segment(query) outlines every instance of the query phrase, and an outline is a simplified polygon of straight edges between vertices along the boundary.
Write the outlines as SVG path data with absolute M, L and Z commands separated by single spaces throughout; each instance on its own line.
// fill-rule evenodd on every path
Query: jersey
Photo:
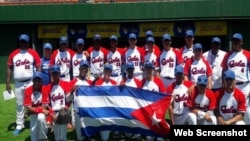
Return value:
M 65 81 L 61 80 L 60 79 L 59 84 L 53 85 L 54 84 L 50 84 L 47 86 L 50 91 L 49 98 L 50 98 L 50 102 L 52 110 L 56 111 L 60 111 L 59 110 L 66 107 L 66 95 L 70 93 L 71 91 L 70 82 Z
M 191 93 L 189 97 L 187 102 L 187 106 L 193 109 L 198 109 L 204 111 L 204 112 L 211 111 L 215 110 L 216 106 L 216 99 L 215 95 L 212 90 L 208 89 L 205 90 L 205 94 L 199 94 L 198 89 L 199 88 L 195 87 L 194 91 Z
M 24 96 L 24 106 L 29 107 L 38 107 L 42 106 L 46 104 L 49 104 L 49 97 L 48 99 L 49 92 L 47 88 L 48 87 L 42 86 L 42 88 L 40 92 L 34 92 L 33 89 L 33 85 L 30 86 L 25 89 Z
M 201 59 L 197 60 L 196 61 L 193 57 L 187 60 L 185 65 L 184 68 L 184 75 L 187 75 L 191 81 L 195 84 L 196 84 L 197 80 L 200 75 L 206 75 L 207 77 L 212 75 L 212 70 L 207 60 L 206 60 L 202 57 Z
M 72 60 L 72 65 L 73 73 L 73 77 L 75 77 L 79 76 L 79 70 L 80 62 L 82 61 L 86 61 L 87 59 L 87 58 L 82 52 L 81 54 L 77 53 L 73 55 Z
M 158 48 L 160 47 L 154 44 L 153 47 L 153 49 L 157 52 L 161 52 L 160 48 Z M 145 54 L 149 53 L 148 52 L 148 46 L 145 44 L 143 47 Z
M 116 51 L 115 52 L 109 51 L 107 55 L 107 62 L 112 65 L 113 70 L 112 71 L 112 75 L 121 75 L 122 69 L 121 71 L 121 67 L 124 62 L 123 57 L 124 59 L 124 49 L 120 48 L 116 48 Z
M 154 64 L 155 68 L 155 70 L 158 70 L 159 68 L 159 58 L 160 54 L 161 54 L 159 50 L 153 49 L 153 52 L 146 52 L 146 54 L 144 58 L 144 62 L 147 63 L 148 62 L 152 62 Z
M 211 78 L 212 82 L 212 87 L 213 89 L 217 89 L 222 87 L 222 69 L 221 64 L 223 59 L 226 54 L 226 52 L 221 50 L 218 50 L 218 52 L 215 56 L 211 51 L 211 50 L 208 51 L 203 54 L 203 57 L 209 62 L 210 66 L 212 69 L 212 74 Z
M 13 77 L 15 81 L 23 81 L 28 79 L 32 79 L 34 71 L 35 71 L 35 67 L 37 67 L 41 65 L 41 62 L 39 54 L 34 50 L 29 48 L 29 49 L 25 51 L 20 49 L 17 49 L 12 52 L 11 53 L 8 58 L 7 65 L 13 67 Z
M 104 79 L 100 79 L 96 81 L 95 85 L 98 86 L 116 86 L 117 85 L 116 81 L 115 81 L 111 79 L 110 78 L 109 82 L 105 82 Z
M 245 113 L 246 111 L 246 100 L 244 94 L 237 88 L 234 89 L 234 92 L 230 93 L 226 93 L 224 89 L 222 87 L 221 89 L 215 92 L 216 97 L 217 101 L 217 107 L 221 116 L 224 120 L 228 120 L 230 119 L 238 113 Z
M 179 50 L 171 48 L 171 49 L 167 51 L 165 50 L 163 50 L 160 56 L 159 62 L 160 66 L 160 76 L 162 77 L 166 77 L 175 78 L 175 67 L 180 64 L 182 63 L 182 58 L 180 54 Z
M 142 48 L 136 47 L 134 49 L 128 48 L 125 49 L 125 63 L 129 62 L 133 62 L 134 64 L 134 73 L 140 73 L 142 72 L 141 67 L 141 66 L 144 62 L 144 52 Z
M 181 47 L 180 50 L 181 55 L 182 55 L 183 61 L 185 64 L 186 60 L 187 60 L 193 57 L 193 47 L 189 48 L 188 49 L 185 45 L 184 47 Z
M 173 107 L 173 113 L 176 115 L 182 115 L 187 112 L 188 112 L 188 108 L 186 108 L 186 103 L 188 99 L 189 94 L 188 89 L 189 91 L 189 87 L 190 87 L 194 84 L 190 81 L 183 81 L 183 83 L 179 85 L 178 85 L 174 82 L 169 85 L 166 89 L 167 94 L 171 94 L 173 98 L 171 103 Z
M 102 47 L 98 50 L 94 50 L 94 48 L 93 47 L 89 47 L 91 48 L 87 48 L 89 49 L 87 50 L 90 55 L 89 61 L 90 63 L 90 70 L 91 74 L 102 74 L 104 69 L 104 65 L 106 62 L 107 51 L 106 49 Z
M 231 51 L 226 54 L 222 62 L 221 66 L 222 66 L 224 70 L 231 70 L 235 72 L 235 77 L 236 81 L 241 82 L 247 82 L 249 81 L 249 77 L 250 73 L 249 72 L 250 56 L 250 52 L 246 50 L 242 49 L 242 51 L 238 52 Z
M 155 92 L 159 92 L 164 93 L 166 92 L 166 89 L 161 79 L 157 77 L 154 77 L 151 81 L 145 80 L 146 79 L 142 80 L 142 89 L 151 91 Z
M 50 82 L 50 70 L 49 72 L 50 68 L 50 59 L 44 58 L 45 57 L 41 58 L 41 60 L 42 66 L 41 64 L 42 71 L 41 71 L 43 74 L 43 85 L 48 85 Z
M 130 79 L 126 78 L 127 79 L 123 79 L 121 83 L 122 83 L 126 84 L 124 85 L 130 87 L 141 88 L 142 87 L 142 83 L 139 79 L 135 78 Z

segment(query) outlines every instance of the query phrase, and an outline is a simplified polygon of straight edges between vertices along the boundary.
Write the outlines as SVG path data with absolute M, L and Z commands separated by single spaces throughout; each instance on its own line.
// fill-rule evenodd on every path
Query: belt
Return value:
M 101 74 L 95 73 L 91 73 L 92 76 L 103 75 Z
M 182 116 L 184 114 L 174 114 L 174 116 Z
M 236 82 L 236 85 L 240 85 L 244 84 L 249 83 L 248 81 L 246 82 Z
M 171 80 L 175 78 L 167 77 L 162 77 L 169 80 Z
M 25 79 L 27 80 L 18 81 L 21 82 L 27 82 L 31 80 L 32 79 Z
M 122 74 L 111 74 L 111 77 L 117 77 L 121 75 Z
M 60 77 L 65 77 L 67 75 L 60 75 Z

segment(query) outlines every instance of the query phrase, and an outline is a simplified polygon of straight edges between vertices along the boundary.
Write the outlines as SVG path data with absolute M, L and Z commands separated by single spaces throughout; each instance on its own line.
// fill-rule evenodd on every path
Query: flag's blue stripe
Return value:
M 95 127 L 89 126 L 85 128 L 81 128 L 82 135 L 85 136 L 93 136 L 99 134 L 100 131 L 106 130 L 115 131 L 119 131 L 124 133 L 128 133 L 139 134 L 143 136 L 152 136 L 161 137 L 163 136 L 156 134 L 158 133 L 155 133 L 151 130 L 144 129 L 136 127 L 131 128 L 131 127 L 112 125 L 104 125 L 106 126 Z
M 136 98 L 154 102 L 166 96 L 170 96 L 167 94 L 166 94 L 155 92 L 150 91 L 136 88 L 124 86 L 79 86 L 76 93 L 77 96 L 85 95 L 86 96 L 103 96 L 101 95 L 110 96 L 128 96 Z
M 136 119 L 131 116 L 131 112 L 135 110 L 135 109 L 128 108 L 124 108 L 108 107 L 102 107 L 100 108 L 79 108 L 79 113 L 80 117 L 84 117 L 99 118 L 107 118 L 118 117 L 128 119 Z

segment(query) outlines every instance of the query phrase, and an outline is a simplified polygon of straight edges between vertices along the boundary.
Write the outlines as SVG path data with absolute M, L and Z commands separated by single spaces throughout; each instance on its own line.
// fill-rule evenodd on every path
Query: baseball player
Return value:
M 95 34 L 93 40 L 93 46 L 88 48 L 87 50 L 89 54 L 90 70 L 90 80 L 92 81 L 101 77 L 104 69 L 104 64 L 106 63 L 107 51 L 104 47 L 101 46 L 101 42 L 102 40 L 101 35 L 97 34 Z
M 38 141 L 47 139 L 47 132 L 48 130 L 46 120 L 46 116 L 50 114 L 49 110 L 46 109 L 47 106 L 48 108 L 49 100 L 48 96 L 49 92 L 48 90 L 45 86 L 41 85 L 43 84 L 43 77 L 41 72 L 36 72 L 33 78 L 33 84 L 25 89 L 24 96 L 24 105 L 27 109 L 30 115 L 30 129 L 31 135 L 30 133 L 31 141 Z
M 60 67 L 60 71 L 61 73 L 60 78 L 65 81 L 67 81 L 69 82 L 71 78 L 70 77 L 70 72 L 72 57 L 74 56 L 75 52 L 69 48 L 68 47 L 68 38 L 66 36 L 62 36 L 61 38 L 60 36 L 60 48 L 54 51 L 53 52 L 51 57 L 50 64 L 51 66 L 56 65 Z
M 130 34 L 129 35 L 129 47 L 125 49 L 125 63 L 129 62 L 133 62 L 134 64 L 135 69 L 134 70 L 134 77 L 135 77 L 140 80 L 144 79 L 143 78 L 143 75 L 142 66 L 141 66 L 144 62 L 144 52 L 142 48 L 136 46 L 137 41 L 137 37 L 136 34 L 132 33 Z
M 69 82 L 62 80 L 61 81 L 60 72 L 60 67 L 56 65 L 55 65 L 51 67 L 51 72 L 52 80 L 51 84 L 47 85 L 47 87 L 50 91 L 49 95 L 50 101 L 51 111 L 52 109 L 54 113 L 53 116 L 52 115 L 54 121 L 56 121 L 57 116 L 60 109 L 67 108 L 66 102 L 70 102 L 70 100 L 67 100 L 66 96 L 71 92 L 71 86 Z M 67 139 L 67 124 L 60 124 L 54 123 L 53 127 L 54 133 L 55 141 L 66 141 Z
M 220 49 L 221 41 L 221 39 L 217 37 L 213 37 L 211 41 L 211 49 L 204 53 L 203 52 L 203 57 L 208 61 L 212 69 L 212 74 L 211 79 L 212 85 L 212 89 L 214 92 L 222 87 L 222 69 L 221 65 L 220 65 L 226 53 L 226 52 Z
M 79 76 L 79 70 L 80 62 L 82 61 L 86 61 L 87 59 L 86 55 L 83 53 L 84 45 L 84 40 L 82 38 L 78 38 L 76 41 L 76 53 L 72 58 L 72 62 L 73 76 L 74 78 Z
M 124 59 L 124 49 L 120 48 L 117 47 L 118 43 L 118 39 L 117 36 L 113 35 L 110 38 L 110 45 L 111 47 L 109 51 L 108 52 L 107 59 L 107 63 L 111 64 L 113 69 L 111 76 L 111 79 L 115 80 L 118 85 L 121 82 L 122 78 L 122 70 L 121 72 L 122 65 L 124 62 L 123 57 Z
M 10 94 L 11 90 L 11 87 L 10 82 L 12 74 L 13 74 L 15 88 L 16 100 L 17 107 L 16 108 L 16 129 L 13 133 L 13 135 L 18 135 L 24 128 L 24 116 L 25 112 L 23 104 L 24 89 L 29 85 L 31 84 L 33 76 L 35 71 L 33 70 L 40 71 L 41 71 L 41 62 L 40 57 L 36 51 L 30 48 L 29 47 L 30 43 L 29 45 L 30 40 L 29 36 L 25 34 L 21 34 L 19 37 L 19 48 L 12 51 L 8 58 L 7 65 L 6 87 L 6 89 Z
M 71 82 L 72 90 L 70 96 L 67 97 L 71 100 L 69 101 L 73 101 L 73 105 L 74 115 L 72 118 L 76 118 L 72 121 L 75 121 L 75 124 L 73 123 L 75 126 L 77 138 L 77 141 L 83 141 L 84 139 L 84 138 L 81 134 L 81 123 L 80 118 L 78 112 L 78 107 L 77 98 L 75 94 L 75 90 L 79 87 L 77 86 L 88 86 L 92 85 L 92 81 L 88 80 L 87 78 L 88 73 L 89 65 L 88 61 L 84 60 L 82 60 L 79 65 L 79 76 L 74 78 Z
M 146 41 L 148 37 L 153 37 L 154 39 L 153 32 L 151 30 L 147 30 L 149 31 L 146 31 L 146 36 L 145 34 L 146 37 Z M 154 42 L 153 47 L 153 48 L 156 52 L 160 52 L 160 50 L 159 46 L 157 46 Z M 144 48 L 145 55 L 147 53 L 148 49 L 147 43 L 146 43 L 143 48 Z
M 50 63 L 49 65 L 50 61 L 52 52 L 52 45 L 49 43 L 44 43 L 43 46 L 43 54 L 44 54 L 42 58 L 41 59 L 42 65 L 41 67 L 42 71 L 41 71 L 43 74 L 43 85 L 48 85 L 50 82 L 50 71 L 49 73 Z
M 208 89 L 207 88 L 208 83 L 208 79 L 206 75 L 200 75 L 197 80 L 197 84 L 192 92 L 189 97 L 186 105 L 190 108 L 191 112 L 193 112 L 197 117 L 197 124 L 200 125 L 216 125 L 217 123 L 216 116 L 214 115 L 214 111 L 216 107 L 216 99 L 215 95 L 212 90 Z
M 145 62 L 144 68 L 145 76 L 143 80 L 142 81 L 142 89 L 150 91 L 165 93 L 166 93 L 166 89 L 163 83 L 159 77 L 155 77 L 153 76 L 154 64 L 151 62 L 147 62 L 146 64 Z M 156 138 L 151 136 L 146 136 L 146 140 L 148 141 L 152 141 Z M 163 141 L 163 138 L 161 137 L 157 137 L 157 141 Z
M 202 45 L 200 43 L 196 43 L 194 46 L 194 56 L 191 58 L 187 59 L 184 68 L 184 75 L 185 75 L 184 79 L 187 80 L 191 80 L 195 85 L 197 82 L 197 78 L 201 75 L 206 75 L 208 78 L 208 88 L 211 89 L 212 85 L 211 81 L 212 69 L 207 60 L 203 58 L 202 50 Z
M 232 38 L 231 43 L 232 41 L 232 51 L 228 52 L 225 56 L 222 62 L 223 71 L 227 70 L 231 70 L 234 71 L 235 75 L 236 83 L 236 87 L 240 89 L 245 95 L 246 99 L 248 99 L 250 90 L 249 76 L 250 74 L 249 70 L 250 56 L 250 52 L 242 48 L 243 44 L 243 38 L 242 34 L 238 33 L 235 33 Z
M 183 65 L 179 65 L 175 67 L 175 82 L 171 83 L 166 89 L 167 93 L 172 95 L 172 98 L 171 103 L 169 107 L 169 116 L 173 125 L 186 125 L 184 124 L 192 125 L 196 125 L 197 123 L 197 119 L 194 113 L 190 112 L 189 108 L 186 105 L 189 95 L 193 89 L 194 85 L 191 81 L 184 81 L 183 69 Z
M 185 33 L 185 41 L 186 45 L 185 46 L 180 48 L 180 52 L 182 56 L 183 60 L 184 65 L 186 61 L 186 60 L 192 57 L 193 55 L 193 45 L 194 45 L 193 43 L 195 38 L 194 37 L 194 32 L 191 30 L 187 30 Z
M 216 114 L 219 126 L 220 125 L 245 125 L 244 118 L 244 114 L 246 111 L 246 102 L 245 95 L 235 86 L 236 82 L 235 77 L 236 79 L 236 77 L 235 73 L 232 70 L 228 70 L 224 72 L 223 77 L 223 82 L 224 88 L 223 88 L 219 90 L 215 93 L 217 101 L 217 105 Z
M 175 49 L 171 47 L 171 36 L 168 34 L 164 34 L 162 37 L 162 43 L 164 47 L 164 48 L 160 56 L 159 62 L 160 66 L 160 75 L 161 79 L 163 82 L 165 87 L 166 87 L 170 84 L 175 81 L 175 68 L 178 64 L 182 64 L 182 58 L 180 53 L 178 49 Z
M 111 64 L 105 64 L 104 67 L 104 73 L 102 78 L 97 80 L 95 83 L 96 86 L 112 86 L 117 85 L 116 81 L 115 81 L 110 78 L 112 73 L 112 71 L 113 69 Z M 107 130 L 103 131 L 100 131 L 101 139 L 103 141 L 107 141 L 109 140 L 109 136 L 111 131 Z

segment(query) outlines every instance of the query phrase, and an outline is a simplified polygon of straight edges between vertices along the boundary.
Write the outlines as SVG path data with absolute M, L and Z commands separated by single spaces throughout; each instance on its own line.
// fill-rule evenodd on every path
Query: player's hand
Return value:
M 89 53 L 86 51 L 81 52 L 88 58 L 89 57 Z
M 11 86 L 8 82 L 6 85 L 6 89 L 9 93 L 10 95 L 11 93 Z
M 45 109 L 43 109 L 43 112 L 46 116 L 50 114 L 50 111 Z
M 207 113 L 206 113 L 204 117 L 204 119 L 208 121 L 208 122 L 212 122 L 211 116 Z

